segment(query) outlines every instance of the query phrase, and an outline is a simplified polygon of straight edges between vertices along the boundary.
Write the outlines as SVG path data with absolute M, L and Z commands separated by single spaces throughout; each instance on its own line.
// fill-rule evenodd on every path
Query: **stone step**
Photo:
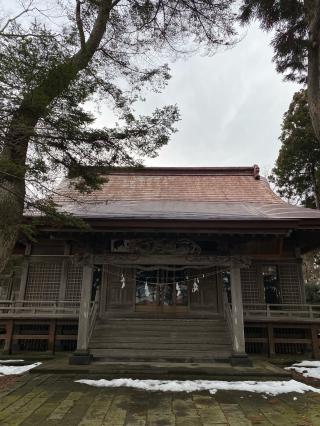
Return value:
M 207 319 L 197 318 L 139 318 L 123 318 L 125 319 L 117 318 L 98 318 L 96 324 L 106 324 L 104 323 L 113 324 L 126 324 L 124 323 L 131 324 L 151 324 L 155 323 L 164 324 L 168 324 L 175 323 L 184 325 L 187 324 L 214 324 L 218 322 L 225 322 L 225 318 L 221 315 L 214 318 Z
M 172 329 L 162 330 L 156 329 L 148 330 L 150 329 L 142 330 L 116 330 L 104 328 L 106 329 L 102 329 L 94 330 L 93 333 L 94 336 L 124 336 L 122 337 L 135 335 L 139 337 L 148 336 L 171 336 L 175 337 L 184 336 L 192 337 L 201 336 L 203 337 L 217 335 L 217 336 L 226 334 L 229 331 L 225 328 L 216 330 L 215 329 L 205 330 Z
M 90 352 L 95 359 L 103 359 L 107 361 L 149 361 L 206 362 L 211 362 L 215 359 L 229 359 L 232 351 L 230 334 L 225 319 L 220 316 L 214 319 L 121 319 L 99 320 L 96 324 L 89 345 Z
M 106 340 L 111 340 L 115 339 L 121 341 L 125 341 L 133 339 L 142 342 L 146 340 L 151 341 L 155 340 L 170 341 L 211 341 L 216 338 L 217 339 L 230 339 L 230 334 L 226 329 L 222 332 L 201 332 L 197 333 L 183 332 L 161 332 L 154 330 L 156 331 L 135 332 L 129 333 L 123 332 L 119 333 L 103 332 L 93 332 L 91 339 Z
M 125 351 L 122 349 L 102 349 L 96 348 L 91 350 L 91 353 L 95 361 L 119 360 L 138 361 L 148 361 L 153 360 L 162 361 L 197 362 L 203 362 L 208 361 L 208 362 L 219 359 L 229 359 L 231 352 L 230 350 L 223 348 L 216 349 L 214 352 L 210 351 L 187 351 L 164 349 L 152 350 L 148 350 L 126 349 Z
M 107 324 L 116 327 L 123 327 L 124 325 L 130 327 L 130 326 L 134 327 L 145 326 L 152 326 L 157 325 L 165 327 L 169 327 L 173 325 L 184 327 L 188 326 L 192 327 L 193 326 L 198 327 L 215 326 L 219 324 L 224 324 L 226 320 L 222 319 L 218 319 L 220 320 L 215 320 L 210 322 L 194 321 L 190 321 L 186 322 L 182 321 L 161 321 L 163 320 L 144 321 L 134 322 L 136 321 L 126 322 L 128 321 L 122 322 L 119 321 L 115 322 L 111 322 L 107 320 L 103 321 L 104 322 L 100 321 L 95 324 L 98 326 L 102 326 Z
M 169 327 L 161 327 L 156 324 L 154 326 L 150 326 L 146 325 L 147 326 L 133 327 L 128 327 L 124 325 L 121 327 L 114 327 L 106 325 L 102 326 L 95 327 L 93 331 L 100 332 L 105 332 L 107 331 L 115 333 L 122 332 L 135 333 L 147 331 L 151 332 L 156 331 L 167 333 L 169 331 L 178 331 L 182 332 L 189 331 L 190 333 L 207 332 L 207 333 L 212 332 L 221 332 L 226 330 L 226 324 L 220 324 L 216 326 L 206 327 L 192 327 L 184 326 L 186 327 L 177 326 L 173 325 Z
M 130 343 L 149 344 L 155 344 L 159 342 L 163 343 L 172 344 L 174 343 L 179 344 L 189 343 L 196 344 L 203 343 L 207 344 L 214 343 L 221 343 L 230 341 L 230 337 L 225 335 L 221 336 L 208 336 L 204 337 L 200 336 L 195 336 L 191 339 L 187 336 L 168 336 L 164 337 L 154 336 L 139 336 L 141 337 L 133 336 L 97 336 L 93 335 L 90 341 L 90 345 L 94 342 L 105 342 L 106 344 L 117 343 Z
M 192 326 L 200 324 L 204 325 L 207 324 L 215 324 L 219 322 L 223 322 L 226 320 L 221 316 L 213 319 L 203 319 L 195 318 L 191 319 L 177 318 L 170 319 L 156 318 L 142 318 L 136 319 L 138 318 L 122 319 L 101 319 L 97 320 L 97 325 L 100 324 L 119 325 L 126 324 L 130 325 L 135 324 L 136 326 L 140 324 L 152 324 L 156 323 L 166 325 L 175 323 L 177 324 L 186 325 Z
M 191 351 L 197 350 L 204 351 L 214 351 L 222 348 L 231 350 L 231 344 L 225 342 L 197 343 L 183 343 L 169 342 L 147 343 L 143 344 L 143 350 L 146 351 L 160 349 Z M 107 343 L 103 341 L 98 342 L 93 340 L 90 344 L 90 349 L 130 349 L 141 349 L 141 343 L 123 342 L 117 342 Z

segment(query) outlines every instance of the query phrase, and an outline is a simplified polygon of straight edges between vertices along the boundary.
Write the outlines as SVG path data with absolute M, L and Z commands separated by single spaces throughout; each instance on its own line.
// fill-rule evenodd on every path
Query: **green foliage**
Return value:
M 49 193 L 57 177 L 66 174 L 76 179 L 77 188 L 83 191 L 95 190 L 102 182 L 99 172 L 103 167 L 121 166 L 140 166 L 146 157 L 155 157 L 163 146 L 167 144 L 180 117 L 176 105 L 165 106 L 146 116 L 137 116 L 134 107 L 137 100 L 142 100 L 145 92 L 151 90 L 158 92 L 164 89 L 170 78 L 169 68 L 163 61 L 163 57 L 187 55 L 201 49 L 210 55 L 220 46 L 232 44 L 234 16 L 232 9 L 234 0 L 178 0 L 172 8 L 172 1 L 157 0 L 77 1 L 76 11 L 73 2 L 58 0 L 50 3 L 55 12 L 53 17 L 40 11 L 41 1 L 37 3 L 35 20 L 9 19 L 0 35 L 0 189 L 5 187 L 6 180 L 25 179 L 27 186 L 27 198 L 28 204 L 46 211 L 46 206 L 39 200 Z M 96 128 L 92 105 L 100 105 L 103 101 L 114 115 L 116 123 L 106 123 L 106 127 Z M 25 161 L 19 145 L 27 142 L 28 154 Z M 96 44 L 96 30 L 99 25 L 103 32 L 102 40 Z M 102 5 L 105 12 L 101 15 Z
M 315 136 L 310 117 L 306 91 L 302 90 L 294 94 L 293 99 L 288 110 L 284 115 L 281 134 L 279 138 L 282 144 L 276 163 L 269 180 L 275 184 L 278 192 L 281 197 L 289 201 L 298 203 L 311 208 L 319 208 L 320 186 L 320 146 Z M 303 271 L 307 303 L 320 303 L 320 254 L 318 250 L 303 255 Z
M 315 136 L 312 125 L 308 105 L 306 90 L 301 90 L 295 94 L 287 112 L 284 115 L 280 140 L 282 144 L 276 163 L 269 178 L 271 182 L 275 183 L 278 192 L 280 196 L 288 200 L 301 203 L 303 205 L 314 208 L 319 206 L 320 188 L 319 184 L 320 172 L 320 146 Z
M 298 0 L 242 0 L 240 20 L 244 24 L 256 19 L 260 22 L 261 28 L 266 31 L 274 30 L 272 41 L 272 45 L 275 53 L 273 59 L 276 63 L 277 71 L 284 74 L 286 79 L 301 82 L 306 81 L 308 47 L 309 43 L 308 38 L 308 27 L 305 15 L 305 7 L 302 1 Z

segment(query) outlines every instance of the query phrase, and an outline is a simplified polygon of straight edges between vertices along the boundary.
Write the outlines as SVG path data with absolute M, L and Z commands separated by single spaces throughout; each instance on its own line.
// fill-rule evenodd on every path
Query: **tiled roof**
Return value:
M 259 170 L 257 166 L 252 167 L 224 168 L 170 168 L 116 169 L 108 173 L 107 180 L 100 189 L 89 194 L 81 194 L 75 191 L 67 180 L 63 182 L 54 200 L 62 209 L 79 217 L 112 220 L 116 219 L 163 220 L 235 221 L 312 220 L 320 224 L 320 215 L 319 211 L 293 206 L 281 200 L 270 188 L 267 181 L 259 176 Z
M 84 201 L 122 201 L 161 200 L 204 202 L 232 202 L 283 203 L 271 190 L 265 179 L 258 179 L 254 174 L 254 168 L 233 168 L 227 169 L 223 168 L 201 169 L 165 169 L 147 169 L 135 171 L 116 171 L 108 175 L 108 181 L 103 184 L 102 188 L 89 194 L 79 194 L 70 188 L 67 181 L 60 189 L 61 195 L 65 194 Z M 56 197 L 57 201 L 62 201 L 61 197 Z
M 259 203 L 215 202 L 199 202 L 163 200 L 156 200 L 150 201 L 141 200 L 139 201 L 118 201 L 79 203 L 70 202 L 63 205 L 64 210 L 76 216 L 91 219 L 123 219 L 132 220 L 136 219 L 143 220 L 185 220 L 218 221 L 256 221 L 310 219 L 316 219 L 320 222 L 320 215 L 319 211 L 288 205 L 285 203 L 263 204 Z

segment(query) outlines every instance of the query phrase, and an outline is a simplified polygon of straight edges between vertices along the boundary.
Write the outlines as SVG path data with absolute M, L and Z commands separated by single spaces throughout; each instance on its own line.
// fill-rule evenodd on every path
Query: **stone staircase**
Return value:
M 221 315 L 210 319 L 170 319 L 130 318 L 97 320 L 89 344 L 90 351 L 95 361 L 140 362 L 144 361 L 153 362 L 208 362 L 228 360 L 231 354 L 231 337 L 225 320 Z

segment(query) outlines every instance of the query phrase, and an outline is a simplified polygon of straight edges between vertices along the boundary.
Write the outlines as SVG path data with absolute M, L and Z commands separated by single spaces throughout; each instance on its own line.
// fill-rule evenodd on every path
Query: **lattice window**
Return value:
M 60 281 L 62 269 L 62 263 L 36 263 L 29 265 L 27 283 L 25 295 L 25 300 L 50 300 L 54 301 L 59 299 L 59 295 Z
M 241 269 L 241 280 L 242 294 L 243 304 L 250 304 L 261 303 L 259 284 L 257 281 L 257 269 L 255 265 L 249 268 Z
M 300 265 L 293 263 L 291 264 L 279 265 L 280 284 L 282 297 L 282 303 L 289 304 L 299 304 L 303 303 L 302 293 L 301 286 L 299 270 Z
M 65 300 L 72 301 L 76 301 L 80 300 L 81 292 L 82 275 L 83 271 L 83 267 L 79 265 L 74 265 L 70 264 L 68 268 L 67 274 L 67 278 L 65 296 Z

